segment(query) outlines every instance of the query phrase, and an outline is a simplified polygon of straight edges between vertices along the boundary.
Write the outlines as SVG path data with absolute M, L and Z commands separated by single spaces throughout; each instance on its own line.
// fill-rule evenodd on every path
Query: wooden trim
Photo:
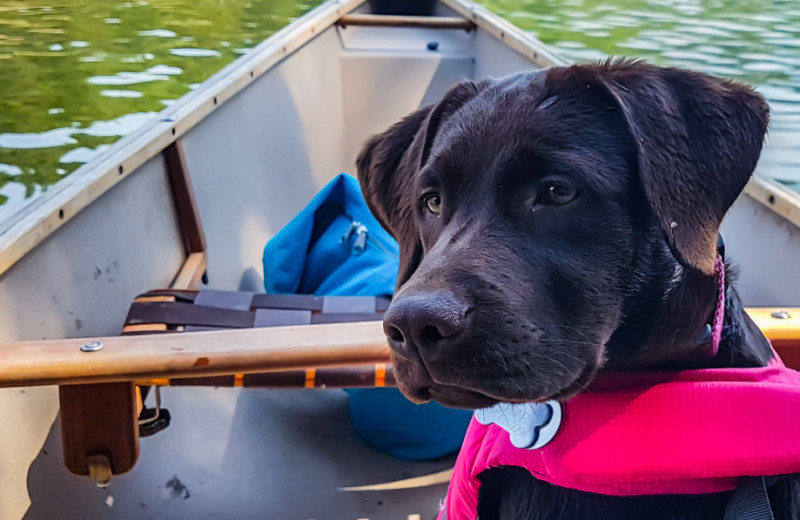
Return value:
M 389 352 L 381 323 L 373 322 L 345 323 L 201 332 L 19 342 L 0 344 L 0 387 L 6 387 L 132 381 L 145 379 L 213 376 L 240 373 L 252 373 L 381 363 L 389 361 Z M 91 341 L 101 341 L 103 348 L 94 352 L 81 352 L 81 346 Z
M 281 61 L 331 26 L 340 18 L 362 4 L 364 0 L 329 0 L 280 30 L 257 46 L 254 50 L 225 67 L 203 83 L 200 87 L 160 113 L 151 122 L 114 144 L 109 151 L 86 164 L 49 190 L 34 203 L 0 225 L 0 275 L 6 271 L 51 234 L 142 165 L 160 153 L 206 117 Z
M 187 254 L 207 251 L 207 245 L 188 170 L 181 142 L 177 140 L 164 149 L 162 153 L 171 187 L 174 203 Z
M 176 297 L 171 295 L 147 295 L 135 298 L 134 302 L 139 303 L 146 303 L 159 302 L 172 303 L 176 302 Z
M 207 257 L 205 252 L 194 252 L 189 254 L 186 260 L 170 286 L 175 289 L 189 289 L 193 290 L 197 288 L 207 268 Z
M 404 27 L 439 29 L 457 29 L 469 31 L 476 29 L 475 24 L 465 18 L 457 17 L 414 16 L 379 15 L 367 14 L 349 14 L 340 18 L 336 23 L 341 26 Z
M 147 333 L 160 332 L 164 332 L 168 330 L 167 324 L 163 323 L 152 323 L 148 324 L 144 324 L 128 325 L 124 326 L 122 332 L 123 334 L 140 333 L 149 332 Z
M 795 225 L 796 227 L 800 227 L 800 194 L 773 180 L 758 176 L 751 178 L 751 179 L 744 189 L 744 193 Z
M 766 337 L 772 341 L 795 341 L 800 342 L 800 308 L 747 308 L 746 311 Z M 774 317 L 773 314 L 782 312 L 789 316 L 783 319 Z

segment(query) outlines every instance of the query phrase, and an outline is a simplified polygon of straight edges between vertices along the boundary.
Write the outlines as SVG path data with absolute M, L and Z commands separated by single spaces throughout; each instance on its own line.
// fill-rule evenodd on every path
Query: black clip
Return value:
M 139 427 L 139 436 L 144 437 L 151 436 L 165 429 L 169 426 L 171 419 L 171 415 L 168 409 L 162 408 L 143 408 L 139 418 L 140 422 Z

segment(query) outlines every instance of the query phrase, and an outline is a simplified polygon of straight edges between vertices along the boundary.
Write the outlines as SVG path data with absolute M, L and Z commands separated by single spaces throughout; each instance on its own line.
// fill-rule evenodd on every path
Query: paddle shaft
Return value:
M 13 387 L 61 384 L 91 383 L 215 376 L 304 369 L 308 367 L 320 368 L 381 363 L 389 362 L 389 350 L 380 322 L 360 322 L 186 333 L 36 341 L 0 344 L 0 387 Z M 100 342 L 103 347 L 96 351 L 83 352 L 81 346 Z

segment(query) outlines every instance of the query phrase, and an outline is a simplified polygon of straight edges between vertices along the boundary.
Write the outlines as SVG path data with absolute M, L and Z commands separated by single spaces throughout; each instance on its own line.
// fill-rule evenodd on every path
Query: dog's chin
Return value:
M 434 400 L 445 406 L 452 408 L 469 409 L 478 409 L 492 406 L 500 401 L 476 391 L 464 388 L 453 387 L 438 385 L 434 385 L 422 387 L 409 386 L 405 385 L 398 381 L 398 387 L 405 396 L 413 402 L 419 404 L 423 404 Z
M 398 372 L 397 383 L 399 389 L 408 399 L 417 404 L 423 404 L 434 400 L 447 407 L 466 409 L 477 409 L 489 407 L 501 402 L 513 403 L 536 402 L 543 402 L 551 400 L 566 401 L 583 391 L 592 381 L 599 367 L 593 363 L 589 363 L 574 380 L 565 382 L 565 385 L 546 392 L 536 391 L 525 392 L 519 385 L 510 385 L 509 389 L 496 388 L 488 389 L 467 384 L 447 385 L 434 382 L 425 368 L 411 362 L 395 360 L 396 367 L 403 366 Z

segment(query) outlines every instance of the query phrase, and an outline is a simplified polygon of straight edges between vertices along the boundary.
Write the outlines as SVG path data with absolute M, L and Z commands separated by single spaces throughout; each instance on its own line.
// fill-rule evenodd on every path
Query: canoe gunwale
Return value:
M 764 206 L 796 227 L 800 227 L 800 194 L 792 190 L 775 180 L 758 175 L 754 175 L 750 180 L 744 189 L 743 193 Z

